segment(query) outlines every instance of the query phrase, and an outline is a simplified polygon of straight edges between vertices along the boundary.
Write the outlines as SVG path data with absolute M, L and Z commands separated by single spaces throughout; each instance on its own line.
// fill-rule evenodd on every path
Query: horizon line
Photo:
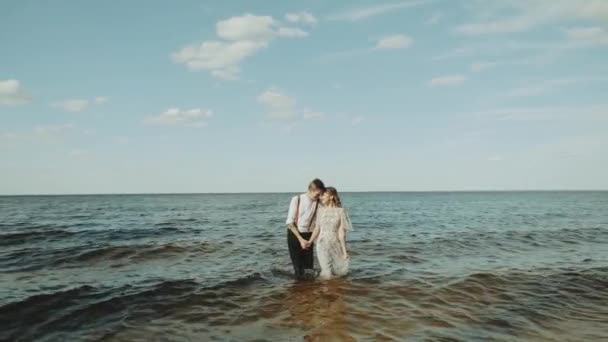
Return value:
M 303 193 L 306 191 L 279 191 L 263 192 L 244 192 L 155 192 L 111 193 L 47 193 L 7 194 L 0 194 L 0 197 L 14 197 L 57 196 L 131 196 L 154 195 L 244 195 L 267 194 L 292 194 Z M 505 193 L 512 192 L 608 192 L 608 189 L 501 189 L 493 190 L 371 190 L 349 191 L 340 191 L 340 193 L 482 193 L 501 192 Z

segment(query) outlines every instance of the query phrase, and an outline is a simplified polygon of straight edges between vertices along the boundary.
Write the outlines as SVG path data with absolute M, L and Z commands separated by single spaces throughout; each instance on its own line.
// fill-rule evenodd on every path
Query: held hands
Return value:
M 300 243 L 302 249 L 307 249 L 311 247 L 312 243 L 313 242 L 308 240 L 302 239 L 301 238 Z

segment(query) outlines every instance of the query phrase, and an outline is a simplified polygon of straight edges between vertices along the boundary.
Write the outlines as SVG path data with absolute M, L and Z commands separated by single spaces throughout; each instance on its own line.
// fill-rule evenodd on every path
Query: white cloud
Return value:
M 344 113 L 340 113 L 335 116 L 340 122 L 341 122 L 352 125 L 352 126 L 356 126 L 362 123 L 365 119 L 365 117 L 361 115 L 348 114 Z
M 87 108 L 89 104 L 89 100 L 79 99 L 74 99 L 70 100 L 66 100 L 53 103 L 52 106 L 55 107 L 60 108 L 66 111 L 73 112 L 78 112 L 83 110 Z
M 411 45 L 413 41 L 412 37 L 402 34 L 398 34 L 394 35 L 390 35 L 382 38 L 377 42 L 376 49 L 400 49 L 405 48 Z
M 51 125 L 43 125 L 37 126 L 34 128 L 34 132 L 39 135 L 44 136 L 57 136 L 61 135 L 74 128 L 74 125 L 69 123 L 65 123 L 67 124 Z
M 250 14 L 245 14 L 245 15 L 233 17 L 220 21 L 216 25 L 216 33 L 219 38 L 229 41 L 249 41 L 266 42 L 273 38 L 275 21 L 271 16 L 258 16 Z
M 578 110 L 581 114 L 590 110 L 580 109 L 573 110 L 569 108 L 555 107 L 522 107 L 516 108 L 499 108 L 477 112 L 472 114 L 473 117 L 503 121 L 550 121 L 566 119 Z
M 496 162 L 503 161 L 503 157 L 499 155 L 493 155 L 488 158 L 488 161 Z
M 20 105 L 24 104 L 29 103 L 31 99 L 29 94 L 24 90 L 19 80 L 9 79 L 7 80 L 0 80 L 0 105 L 5 105 L 9 106 Z
M 557 135 L 543 137 L 541 145 L 537 147 L 527 145 L 524 150 L 531 160 L 539 160 L 550 155 L 568 158 L 584 155 L 594 159 L 604 155 L 605 148 L 608 144 L 605 133 L 608 122 L 608 107 L 606 103 L 601 105 L 559 106 L 545 107 L 541 106 L 496 108 L 465 115 L 469 118 L 474 118 L 485 124 L 491 123 L 496 127 L 504 127 L 504 122 L 522 127 L 543 127 L 542 129 L 562 127 L 566 130 L 559 130 Z M 574 141 L 563 135 L 567 134 L 577 134 L 581 134 Z M 510 161 L 513 156 L 508 156 Z M 580 142 L 578 138 L 583 138 Z
M 532 85 L 534 86 L 526 86 L 517 88 L 511 91 L 506 94 L 507 97 L 524 97 L 535 96 L 547 93 L 550 90 L 546 87 L 542 86 L 536 86 Z
M 358 116 L 353 118 L 352 117 L 351 124 L 355 126 L 361 124 L 359 123 L 363 122 L 364 118 L 362 116 Z
M 266 109 L 268 118 L 274 120 L 292 120 L 296 118 L 297 114 L 295 106 L 297 102 L 293 98 L 283 93 L 278 89 L 274 88 L 270 88 L 259 95 L 257 99 L 259 103 L 263 105 Z
M 305 31 L 301 29 L 297 28 L 282 27 L 278 29 L 277 34 L 278 36 L 291 38 L 295 38 L 304 37 L 308 36 L 308 32 Z
M 583 80 L 575 79 L 555 79 L 551 80 L 546 80 L 541 82 L 529 84 L 515 89 L 506 94 L 506 96 L 511 97 L 524 97 L 542 95 L 550 92 L 560 87 L 561 87 L 581 82 Z
M 476 72 L 481 72 L 495 67 L 499 64 L 496 62 L 473 62 L 470 67 L 471 71 Z
M 313 25 L 317 24 L 318 20 L 315 16 L 308 12 L 300 12 L 298 13 L 289 13 L 285 15 L 285 19 L 289 22 L 294 23 L 300 23 L 304 24 Z
M 229 42 L 215 41 L 207 41 L 200 44 L 188 46 L 173 54 L 173 58 L 176 63 L 185 64 L 190 70 L 197 71 L 206 70 L 211 72 L 214 77 L 226 80 L 237 79 L 240 71 L 239 64 L 246 58 L 252 55 L 261 49 L 265 48 L 269 44 L 266 42 L 244 41 Z
M 376 50 L 373 48 L 366 48 L 362 49 L 358 49 L 339 51 L 326 53 L 321 56 L 317 59 L 320 62 L 332 62 L 340 60 L 345 59 L 361 56 L 374 52 Z
M 171 108 L 158 115 L 145 119 L 145 123 L 157 125 L 174 126 L 203 127 L 207 125 L 206 120 L 212 116 L 212 112 L 209 110 L 205 110 L 198 108 L 187 110 L 182 110 L 178 108 Z
M 211 71 L 211 75 L 219 79 L 224 80 L 234 80 L 238 79 L 238 73 L 240 72 L 240 68 L 235 66 L 231 66 L 224 69 L 215 70 Z
M 535 20 L 531 20 L 527 17 L 517 17 L 515 18 L 479 23 L 464 24 L 456 28 L 457 32 L 467 35 L 482 35 L 487 34 L 510 33 L 525 31 L 529 29 L 535 24 Z
M 250 14 L 246 14 L 220 21 L 216 25 L 216 34 L 220 40 L 211 40 L 186 46 L 171 55 L 174 62 L 185 66 L 192 71 L 208 71 L 214 77 L 225 80 L 236 80 L 240 71 L 240 65 L 242 61 L 268 46 L 273 39 L 279 37 L 294 38 L 305 37 L 308 33 L 302 29 L 284 26 L 270 16 L 258 16 Z
M 317 111 L 313 111 L 308 109 L 304 109 L 302 115 L 304 120 L 320 120 L 325 118 L 325 113 Z
M 63 124 L 42 125 L 34 126 L 31 130 L 18 132 L 0 132 L 0 141 L 4 140 L 8 142 L 17 140 L 26 142 L 29 141 L 37 143 L 44 142 L 44 143 L 62 140 L 68 134 L 76 132 L 75 130 L 76 126 L 70 123 L 65 123 Z
M 546 65 L 557 58 L 564 53 L 570 51 L 575 51 L 581 47 L 585 47 L 585 44 L 573 40 L 569 41 L 557 40 L 550 41 L 546 40 L 539 41 L 514 39 L 507 40 L 503 39 L 489 39 L 473 42 L 469 41 L 467 45 L 452 49 L 442 54 L 433 57 L 432 59 L 436 61 L 477 56 L 476 58 L 491 59 L 495 59 L 495 66 L 520 65 Z M 511 59 L 504 57 L 506 55 L 512 55 Z
M 326 118 L 326 114 L 320 111 L 313 110 L 308 108 L 303 108 L 299 107 L 295 98 L 286 94 L 282 90 L 272 87 L 264 91 L 257 97 L 257 101 L 265 108 L 265 116 L 267 120 L 280 122 L 288 126 L 285 127 L 290 130 L 301 121 L 305 121 L 322 120 Z
M 318 61 L 323 62 L 330 62 L 343 59 L 350 58 L 376 52 L 376 51 L 380 50 L 401 49 L 409 47 L 413 42 L 413 38 L 403 34 L 394 34 L 396 35 L 391 35 L 378 39 L 374 47 L 370 47 L 358 49 L 340 51 L 327 53 L 318 58 Z
M 79 149 L 74 149 L 69 152 L 69 156 L 73 157 L 74 158 L 83 158 L 88 156 L 89 154 L 89 152 L 85 150 Z
M 590 45 L 608 45 L 608 30 L 604 29 L 605 28 L 594 26 L 596 27 L 576 27 L 570 28 L 565 30 L 566 37 L 572 41 Z
M 477 14 L 479 20 L 463 24 L 457 27 L 456 31 L 462 34 L 471 35 L 503 34 L 529 31 L 537 27 L 563 22 L 572 22 L 580 20 L 595 20 L 601 22 L 608 18 L 608 1 L 602 0 L 538 0 L 534 1 L 522 0 L 511 0 L 499 2 L 488 1 L 482 2 L 478 1 L 472 6 L 473 14 Z
M 469 56 L 475 53 L 475 49 L 468 47 L 460 47 L 458 48 L 452 49 L 445 53 L 433 57 L 432 60 L 437 61 L 443 60 L 450 59 L 465 57 Z
M 529 157 L 534 160 L 542 159 L 548 157 L 556 157 L 562 159 L 568 159 L 584 157 L 592 158 L 596 159 L 605 153 L 605 148 L 608 143 L 605 135 L 595 135 L 587 133 L 583 135 L 565 136 L 555 140 L 538 144 L 527 150 Z
M 381 15 L 407 8 L 419 6 L 431 2 L 427 0 L 412 0 L 410 1 L 404 1 L 380 4 L 373 5 L 373 6 L 350 9 L 342 12 L 331 15 L 326 19 L 336 21 L 358 21 Z
M 427 19 L 427 24 L 432 25 L 438 24 L 443 18 L 443 15 L 440 13 L 436 13 Z
M 7 140 L 13 140 L 18 138 L 18 135 L 14 133 L 10 132 L 0 132 L 0 139 Z
M 85 99 L 72 99 L 60 101 L 56 102 L 52 104 L 53 107 L 60 108 L 66 111 L 71 112 L 79 112 L 84 110 L 88 108 L 91 104 L 97 105 L 101 105 L 106 103 L 110 100 L 105 97 L 98 96 L 91 100 Z
M 529 82 L 525 85 L 517 88 L 505 94 L 506 97 L 525 97 L 542 95 L 553 92 L 567 86 L 595 83 L 603 83 L 608 82 L 608 77 L 575 77 L 571 78 L 550 79 L 537 82 Z
M 117 144 L 125 145 L 130 143 L 131 141 L 132 140 L 127 137 L 117 136 L 118 137 L 114 137 L 114 142 Z
M 108 102 L 110 100 L 106 97 L 101 96 L 97 97 L 96 97 L 93 102 L 96 104 L 104 104 Z
M 446 76 L 436 77 L 432 79 L 429 81 L 429 85 L 434 87 L 439 86 L 455 86 L 460 85 L 466 81 L 466 77 L 462 75 L 448 75 Z

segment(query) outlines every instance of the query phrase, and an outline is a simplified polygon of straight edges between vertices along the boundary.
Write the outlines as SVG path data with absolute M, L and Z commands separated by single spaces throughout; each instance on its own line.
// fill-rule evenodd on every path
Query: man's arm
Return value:
M 297 196 L 293 198 L 292 198 L 289 209 L 286 224 L 288 225 L 288 229 L 294 234 L 300 243 L 301 246 L 304 250 L 307 246 L 306 244 L 307 242 L 301 235 L 299 231 L 294 222 L 295 222 L 295 217 L 297 209 Z
M 302 248 L 303 249 L 304 249 L 308 248 L 307 241 L 301 235 L 299 231 L 296 226 L 293 223 L 288 225 L 289 229 L 298 239 Z

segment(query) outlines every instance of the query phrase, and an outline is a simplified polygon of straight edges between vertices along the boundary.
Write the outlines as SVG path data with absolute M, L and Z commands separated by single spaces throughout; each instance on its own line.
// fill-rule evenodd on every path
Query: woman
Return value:
M 320 199 L 323 207 L 319 207 L 314 226 L 314 230 L 309 242 L 311 245 L 318 238 L 316 245 L 316 250 L 317 256 L 321 269 L 320 278 L 327 279 L 337 276 L 343 276 L 348 273 L 349 257 L 346 248 L 345 238 L 346 232 L 352 230 L 352 226 L 346 210 L 342 206 L 337 190 L 332 187 L 327 187 Z

